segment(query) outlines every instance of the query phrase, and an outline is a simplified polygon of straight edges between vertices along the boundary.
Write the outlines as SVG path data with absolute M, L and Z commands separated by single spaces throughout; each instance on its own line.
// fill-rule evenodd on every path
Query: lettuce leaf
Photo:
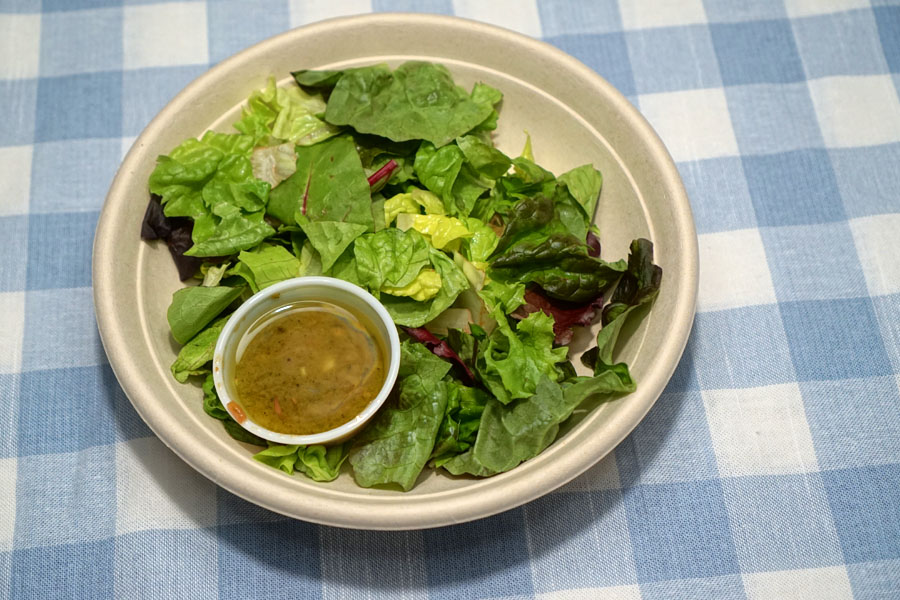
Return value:
M 283 471 L 289 475 L 299 471 L 315 481 L 325 482 L 335 480 L 339 474 L 341 466 L 348 456 L 348 447 L 344 443 L 328 447 L 321 445 L 304 446 L 292 445 L 273 445 L 255 454 L 253 458 L 258 461 Z
M 254 293 L 278 282 L 299 276 L 300 272 L 300 260 L 282 246 L 265 244 L 250 252 L 244 251 L 238 255 L 239 262 L 246 266 L 249 273 L 248 277 L 243 270 L 239 274 L 245 277 Z
M 352 252 L 356 259 L 356 267 L 360 282 L 375 295 L 384 287 L 402 288 L 412 283 L 423 269 L 430 264 L 430 255 L 428 243 L 421 234 L 415 231 L 404 231 L 394 228 L 389 228 L 377 232 L 363 235 L 357 239 Z
M 182 348 L 170 368 L 174 378 L 181 383 L 185 383 L 190 376 L 199 375 L 210 372 L 207 366 L 213 359 L 214 351 L 219 335 L 228 319 L 228 315 L 216 320 L 196 335 L 186 344 Z
M 406 285 L 401 287 L 383 286 L 379 289 L 385 293 L 393 296 L 408 297 L 417 301 L 425 301 L 434 298 L 439 292 L 442 286 L 442 281 L 440 275 L 433 269 L 427 268 L 421 270 L 413 281 Z
M 325 103 L 319 94 L 308 94 L 297 86 L 278 88 L 273 77 L 269 77 L 266 88 L 254 92 L 248 99 L 247 106 L 242 109 L 242 118 L 234 124 L 235 129 L 253 137 L 255 144 L 272 145 L 272 142 L 289 142 L 293 145 L 312 145 L 339 133 L 341 129 L 332 125 L 315 116 L 325 111 Z
M 579 204 L 588 222 L 592 220 L 600 194 L 603 179 L 601 173 L 591 165 L 587 164 L 575 168 L 559 176 L 558 180 L 566 186 L 567 190 Z
M 448 385 L 443 381 L 427 380 L 418 374 L 412 374 L 401 381 L 398 395 L 374 417 L 373 421 L 358 435 L 349 457 L 355 481 L 363 487 L 390 484 L 397 484 L 405 491 L 411 489 L 429 458 L 446 408 L 448 396 Z
M 176 291 L 167 312 L 167 319 L 174 339 L 181 344 L 186 344 L 199 332 L 243 293 L 244 286 L 231 287 L 225 286 L 210 287 L 196 286 L 190 286 Z
M 405 214 L 405 219 L 398 216 L 397 227 L 404 230 L 413 229 L 423 234 L 433 247 L 437 249 L 455 250 L 459 245 L 458 240 L 466 239 L 473 236 L 465 224 L 457 218 L 439 215 L 433 215 Z
M 436 296 L 424 302 L 420 302 L 407 298 L 386 295 L 381 297 L 381 301 L 397 325 L 412 327 L 419 327 L 432 320 L 445 310 L 450 307 L 462 291 L 468 288 L 469 282 L 460 268 L 441 251 L 429 247 L 429 261 L 441 278 L 441 287 Z
M 476 367 L 484 384 L 503 405 L 515 399 L 528 397 L 535 393 L 538 382 L 544 377 L 554 383 L 560 376 L 555 364 L 566 360 L 567 348 L 553 348 L 553 319 L 539 311 L 519 322 L 515 332 L 510 326 L 504 314 L 496 308 L 492 314 L 497 321 L 498 326 L 479 350 Z
M 392 71 L 384 64 L 343 71 L 334 85 L 327 103 L 325 117 L 328 122 L 337 125 L 349 125 L 359 132 L 374 134 L 396 141 L 424 139 L 439 147 L 445 145 L 477 126 L 490 116 L 494 106 L 488 102 L 474 100 L 463 89 L 455 84 L 448 70 L 441 65 L 410 60 Z M 309 75 L 301 71 L 298 80 L 310 81 Z
M 475 441 L 483 411 L 491 396 L 479 388 L 467 387 L 453 382 L 448 384 L 449 392 L 447 405 L 443 419 L 439 428 L 436 441 L 429 460 L 429 465 L 433 467 L 439 467 L 471 447 Z

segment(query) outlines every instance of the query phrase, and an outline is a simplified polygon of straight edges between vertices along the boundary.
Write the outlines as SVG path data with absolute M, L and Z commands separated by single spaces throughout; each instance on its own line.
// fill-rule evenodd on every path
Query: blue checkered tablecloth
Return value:
M 878 0 L 523 0 L 167 2 L 124 0 L 0 0 L 0 588 L 0 598 L 523 598 L 635 599 L 639 598 L 900 599 L 900 22 L 900 3 Z M 214 63 L 273 34 L 331 16 L 386 10 L 440 12 L 495 23 L 547 41 L 582 60 L 621 90 L 657 128 L 677 163 L 693 204 L 701 252 L 700 298 L 694 330 L 678 371 L 651 413 L 614 453 L 577 480 L 537 501 L 486 520 L 434 530 L 393 533 L 347 531 L 285 519 L 240 500 L 199 475 L 168 450 L 141 422 L 116 382 L 99 341 L 91 300 L 91 242 L 105 193 L 125 150 L 167 100 Z

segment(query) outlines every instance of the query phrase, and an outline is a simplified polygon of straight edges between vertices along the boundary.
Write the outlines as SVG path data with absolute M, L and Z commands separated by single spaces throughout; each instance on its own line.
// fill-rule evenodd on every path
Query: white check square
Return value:
M 0 552 L 7 552 L 12 550 L 15 523 L 16 501 L 17 458 L 9 458 L 0 460 Z
M 24 332 L 25 292 L 2 292 L 0 296 L 0 350 L 0 373 L 15 373 L 21 371 Z
M 0 79 L 27 79 L 37 77 L 39 72 L 40 54 L 41 14 L 2 14 L 0 20 Z
M 291 0 L 289 7 L 290 21 L 292 26 L 296 27 L 327 19 L 339 17 L 372 12 L 372 4 L 370 0 L 345 0 L 341 2 L 335 2 L 328 0 Z
M 702 0 L 627 0 L 619 3 L 623 25 L 625 29 L 642 29 L 658 27 L 680 26 L 708 22 Z
M 216 523 L 216 486 L 191 468 L 154 437 L 122 442 L 116 446 L 116 492 L 117 502 L 116 533 L 120 534 L 153 529 L 191 529 L 211 526 Z
M 722 476 L 766 475 L 811 472 L 819 469 L 808 423 L 807 423 L 800 389 L 796 382 L 755 388 L 708 390 L 702 393 L 717 462 Z
M 33 146 L 16 146 L 0 147 L 0 216 L 11 215 L 20 215 L 28 213 L 30 192 Z
M 493 0 L 486 2 L 479 0 L 453 0 L 454 15 L 489 23 L 519 32 L 532 37 L 539 38 L 542 34 L 541 22 L 536 0 Z
M 869 292 L 873 295 L 886 295 L 900 292 L 900 240 L 900 213 L 896 213 L 859 218 L 851 220 L 850 225 L 856 247 Z
M 890 75 L 875 75 L 871 76 L 848 76 L 820 78 L 808 82 L 811 94 L 826 146 L 834 148 L 856 147 L 890 143 L 900 141 L 900 101 Z
M 854 598 L 846 568 L 842 566 L 811 569 L 745 574 L 743 579 L 748 600 L 767 600 L 771 599 L 786 600 L 850 600 Z
M 772 304 L 776 303 L 776 296 L 766 257 L 764 246 L 758 229 L 739 230 L 699 235 L 700 259 L 701 264 L 698 303 L 698 311 L 706 312 L 753 305 Z
M 785 7 L 788 14 L 791 18 L 803 17 L 847 11 L 857 9 L 869 8 L 871 6 L 868 0 L 785 0 Z
M 207 15 L 205 3 L 161 3 L 152 5 L 130 6 L 124 8 L 123 38 L 124 50 L 123 60 L 125 69 L 196 64 L 205 64 L 209 62 L 207 34 Z M 190 23 L 191 35 L 184 35 L 185 28 L 176 26 L 181 23 Z
M 738 148 L 724 90 L 720 88 L 714 88 L 640 95 L 638 99 L 640 110 L 656 130 L 677 162 L 738 155 Z

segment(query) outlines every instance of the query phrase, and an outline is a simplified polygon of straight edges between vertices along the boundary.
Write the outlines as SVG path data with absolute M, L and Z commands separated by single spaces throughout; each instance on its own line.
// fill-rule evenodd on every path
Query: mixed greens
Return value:
M 427 465 L 457 475 L 488 476 L 506 471 L 539 454 L 555 440 L 560 426 L 586 398 L 632 392 L 636 387 L 626 364 L 614 362 L 613 350 L 624 323 L 657 296 L 662 274 L 648 240 L 634 240 L 628 260 L 604 261 L 592 221 L 602 184 L 601 174 L 589 164 L 556 176 L 535 163 L 529 139 L 521 155 L 511 159 L 492 144 L 502 92 L 479 82 L 469 93 L 455 83 L 443 65 L 410 61 L 393 70 L 383 65 L 337 71 L 299 71 L 293 74 L 297 85 L 280 88 L 273 83 L 251 95 L 232 134 L 208 132 L 199 139 L 188 139 L 159 160 L 148 182 L 151 196 L 141 236 L 167 241 L 182 278 L 201 280 L 175 293 L 167 314 L 173 337 L 183 346 L 171 370 L 178 382 L 202 377 L 203 409 L 239 441 L 266 447 L 254 458 L 292 475 L 296 470 L 320 482 L 334 479 L 347 461 L 358 485 L 412 487 Z M 360 285 L 380 299 L 401 331 L 401 367 L 394 394 L 362 432 L 343 445 L 299 447 L 270 444 L 241 428 L 224 409 L 213 386 L 210 365 L 218 336 L 236 304 L 277 281 L 305 275 L 329 275 Z M 596 346 L 581 358 L 594 376 L 577 376 L 567 354 L 574 327 L 593 324 L 599 318 L 602 323 Z

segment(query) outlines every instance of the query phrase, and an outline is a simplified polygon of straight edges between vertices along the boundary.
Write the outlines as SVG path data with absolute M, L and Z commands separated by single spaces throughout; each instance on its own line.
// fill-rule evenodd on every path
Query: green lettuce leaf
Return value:
M 304 446 L 292 445 L 273 445 L 255 454 L 253 458 L 258 461 L 281 470 L 290 475 L 297 471 L 316 481 L 325 482 L 335 480 L 339 474 L 341 466 L 348 456 L 347 445 L 341 444 L 328 447 L 321 445 Z
M 297 215 L 298 221 L 313 248 L 318 252 L 320 258 L 322 270 L 327 272 L 354 241 L 368 229 L 367 225 L 349 222 L 331 221 L 312 221 L 302 215 Z
M 479 388 L 467 387 L 452 381 L 448 386 L 448 401 L 444 416 L 438 431 L 436 442 L 429 460 L 429 465 L 433 467 L 439 467 L 452 458 L 470 448 L 475 441 L 482 414 L 490 396 Z
M 445 462 L 442 466 L 455 476 L 466 473 L 482 477 L 508 471 L 522 462 L 538 455 L 556 439 L 560 426 L 583 401 L 592 396 L 603 396 L 633 391 L 633 386 L 623 385 L 620 379 L 611 373 L 605 373 L 599 376 L 589 378 L 581 377 L 574 382 L 561 385 L 552 381 L 547 377 L 542 377 L 532 396 L 504 405 L 495 399 L 490 399 L 484 409 L 473 448 Z
M 243 286 L 235 287 L 220 286 L 214 287 L 190 286 L 174 292 L 172 302 L 167 311 L 167 319 L 174 339 L 182 344 L 186 344 L 199 332 L 243 293 Z
M 397 484 L 405 491 L 411 489 L 429 458 L 447 405 L 448 389 L 444 381 L 425 381 L 421 375 L 414 374 L 403 379 L 399 386 L 399 394 L 380 410 L 373 420 L 356 439 L 349 458 L 356 482 L 363 487 L 390 484 Z
M 250 252 L 244 251 L 239 254 L 239 262 L 245 264 L 252 276 L 248 281 L 254 293 L 276 283 L 299 276 L 300 272 L 300 260 L 282 246 L 265 244 Z
M 371 199 L 369 185 L 353 140 L 348 136 L 339 136 L 308 147 L 297 147 L 297 171 L 271 191 L 267 211 L 284 224 L 298 224 L 297 214 L 305 216 L 311 221 L 326 221 L 345 222 L 365 225 L 367 230 L 374 225 L 370 207 Z
M 375 134 L 396 141 L 424 139 L 440 147 L 471 130 L 490 116 L 493 106 L 487 102 L 476 102 L 461 88 L 455 84 L 448 70 L 443 66 L 425 62 L 411 61 L 403 64 L 392 72 L 386 65 L 379 65 L 343 71 L 332 90 L 327 105 L 325 117 L 328 122 L 337 125 L 349 125 L 359 132 Z M 304 74 L 301 79 L 309 80 Z
M 436 356 L 425 345 L 405 339 L 401 344 L 401 358 L 398 373 L 398 380 L 402 380 L 414 374 L 418 374 L 425 382 L 435 382 L 444 378 L 452 367 L 451 363 Z
M 423 142 L 416 154 L 414 164 L 415 174 L 419 181 L 430 191 L 442 199 L 445 209 L 451 214 L 459 214 L 459 210 L 454 197 L 454 185 L 458 177 L 465 159 L 464 155 L 458 146 L 452 144 L 438 148 L 433 143 Z
M 229 316 L 225 316 L 216 320 L 196 335 L 186 344 L 181 349 L 176 359 L 171 366 L 171 371 L 175 379 L 181 383 L 185 383 L 190 376 L 199 375 L 210 372 L 207 365 L 212 361 L 217 340 Z
M 203 407 L 205 413 L 215 419 L 224 421 L 233 419 L 222 404 L 214 387 L 214 379 L 211 371 L 205 379 L 202 385 L 202 389 L 204 394 Z
M 573 169 L 559 176 L 558 180 L 565 185 L 568 191 L 575 199 L 581 207 L 588 222 L 592 221 L 602 186 L 602 174 L 591 165 L 587 164 Z
M 394 228 L 389 228 L 374 233 L 362 235 L 357 239 L 353 249 L 359 280 L 370 292 L 377 294 L 385 286 L 399 288 L 412 283 L 423 269 L 430 264 L 430 253 L 428 244 L 424 237 L 416 231 L 404 231 Z
M 617 281 L 626 267 L 624 260 L 610 263 L 589 255 L 587 245 L 570 235 L 557 234 L 538 244 L 527 242 L 520 243 L 492 260 L 488 273 L 491 278 L 506 282 L 535 283 L 541 287 L 548 296 L 572 302 L 583 303 L 594 299 Z
M 495 148 L 480 137 L 472 135 L 457 138 L 456 143 L 461 150 L 467 162 L 479 176 L 494 180 L 504 175 L 512 165 L 512 160 L 499 150 Z
M 507 404 L 516 398 L 526 398 L 534 394 L 538 383 L 544 376 L 554 383 L 560 376 L 555 364 L 566 360 L 568 350 L 564 347 L 554 348 L 553 318 L 541 312 L 533 313 L 519 322 L 514 332 L 503 313 L 495 309 L 493 314 L 498 326 L 479 350 L 476 368 L 486 386 L 502 404 Z
M 441 287 L 437 295 L 428 301 L 421 302 L 408 298 L 385 295 L 380 299 L 396 324 L 411 327 L 419 327 L 432 320 L 445 310 L 450 307 L 462 291 L 468 288 L 469 283 L 463 271 L 450 259 L 443 252 L 430 248 L 429 253 L 430 262 L 441 278 Z
M 405 214 L 403 218 L 398 216 L 397 227 L 404 230 L 413 229 L 422 234 L 435 249 L 454 250 L 459 246 L 459 241 L 473 236 L 464 222 L 454 217 L 439 215 L 433 215 Z
M 266 88 L 255 92 L 249 98 L 246 107 L 242 109 L 242 118 L 234 124 L 235 129 L 253 137 L 256 144 L 271 145 L 278 142 L 289 142 L 294 145 L 312 145 L 339 133 L 340 129 L 315 116 L 325 111 L 325 103 L 319 94 L 308 94 L 298 87 L 277 88 L 274 78 L 269 77 Z

